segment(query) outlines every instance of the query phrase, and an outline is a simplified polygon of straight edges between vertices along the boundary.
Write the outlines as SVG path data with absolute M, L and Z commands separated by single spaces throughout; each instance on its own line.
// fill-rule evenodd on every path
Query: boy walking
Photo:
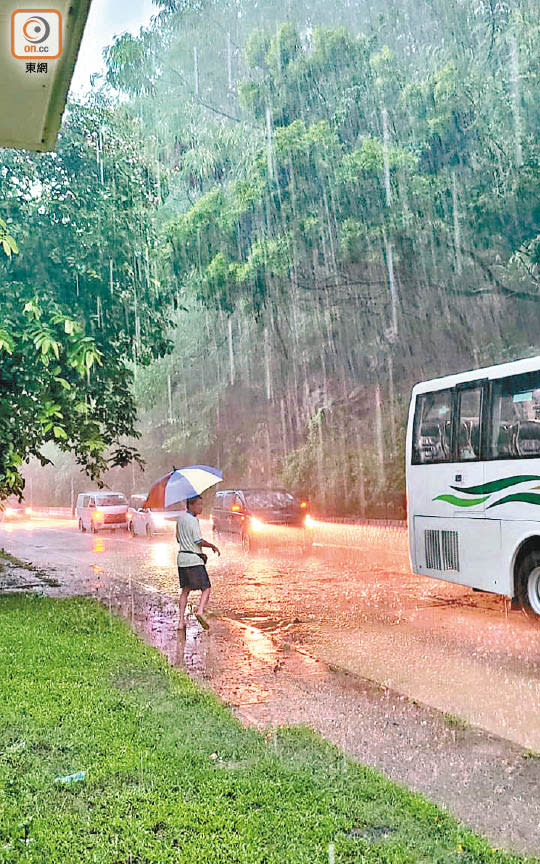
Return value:
M 218 547 L 202 538 L 198 517 L 202 511 L 202 499 L 200 495 L 186 501 L 187 510 L 178 517 L 176 528 L 176 536 L 180 547 L 177 558 L 180 586 L 181 590 L 179 606 L 179 629 L 185 629 L 185 611 L 189 594 L 193 590 L 200 590 L 201 594 L 196 614 L 196 618 L 205 630 L 209 630 L 209 625 L 203 614 L 210 595 L 211 585 L 205 564 L 208 557 L 201 552 L 201 548 L 209 548 L 219 556 L 220 552 Z

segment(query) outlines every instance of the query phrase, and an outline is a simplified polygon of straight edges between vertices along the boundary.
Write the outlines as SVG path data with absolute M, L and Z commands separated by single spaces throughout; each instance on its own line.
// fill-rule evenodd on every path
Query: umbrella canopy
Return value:
M 200 495 L 207 489 L 223 480 L 223 474 L 218 468 L 202 465 L 195 465 L 171 471 L 154 483 L 149 492 L 143 507 L 150 509 L 163 509 L 172 508 L 190 498 Z

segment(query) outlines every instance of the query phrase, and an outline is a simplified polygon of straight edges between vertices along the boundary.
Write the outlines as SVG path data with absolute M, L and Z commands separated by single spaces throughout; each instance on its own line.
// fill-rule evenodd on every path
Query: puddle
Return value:
M 298 650 L 282 637 L 287 634 L 278 616 L 256 615 L 242 620 L 210 616 L 210 633 L 203 632 L 191 614 L 185 632 L 177 630 L 178 610 L 175 598 L 144 590 L 140 584 L 102 580 L 95 592 L 102 601 L 122 614 L 141 637 L 164 653 L 171 665 L 184 670 L 204 687 L 211 688 L 243 722 L 263 730 L 281 725 L 307 724 L 359 760 L 383 771 L 386 775 L 447 807 L 470 827 L 488 836 L 496 845 L 530 854 L 540 850 L 540 806 L 534 796 L 540 782 L 540 760 L 523 759 L 523 749 L 497 737 L 468 726 L 457 734 L 436 710 L 414 703 L 392 691 L 348 673 L 334 669 L 310 655 L 305 649 Z M 354 836 L 374 842 L 384 841 L 394 831 L 390 826 L 380 825 L 353 828 Z M 528 808 L 514 806 L 521 799 L 529 802 Z M 497 800 L 493 800 L 493 787 L 498 789 Z

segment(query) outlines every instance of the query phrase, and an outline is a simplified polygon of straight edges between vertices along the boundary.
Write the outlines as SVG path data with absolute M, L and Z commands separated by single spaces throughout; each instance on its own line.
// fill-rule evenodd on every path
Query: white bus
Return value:
M 419 383 L 413 388 L 407 432 L 406 461 L 410 553 L 413 572 L 516 598 L 525 610 L 540 615 L 540 356 Z

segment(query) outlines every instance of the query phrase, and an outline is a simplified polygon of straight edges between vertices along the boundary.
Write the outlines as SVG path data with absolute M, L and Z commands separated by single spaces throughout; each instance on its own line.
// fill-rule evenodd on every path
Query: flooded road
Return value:
M 211 608 L 215 614 L 240 621 L 278 642 L 298 647 L 320 660 L 388 688 L 449 715 L 453 715 L 532 750 L 540 751 L 540 628 L 518 611 L 508 609 L 503 598 L 473 592 L 467 588 L 412 575 L 409 568 L 406 532 L 402 527 L 316 523 L 314 549 L 307 555 L 287 544 L 247 555 L 236 542 L 219 537 L 223 557 L 210 556 L 208 567 L 213 585 Z M 174 597 L 177 591 L 174 537 L 132 538 L 126 533 L 79 534 L 71 520 L 33 518 L 30 522 L 0 526 L 0 543 L 10 552 L 38 564 L 69 571 L 75 582 L 104 574 Z M 207 537 L 210 533 L 208 523 L 202 522 Z
M 384 771 L 388 776 L 432 797 L 496 844 L 528 853 L 540 851 L 540 805 L 536 796 L 540 781 L 539 678 L 540 630 L 518 612 L 509 611 L 501 599 L 475 593 L 465 588 L 410 575 L 405 532 L 400 528 L 317 524 L 314 549 L 306 556 L 290 546 L 249 555 L 233 542 L 219 540 L 223 557 L 210 559 L 209 570 L 213 584 L 211 632 L 205 635 L 191 618 L 185 637 L 177 631 L 176 545 L 172 537 L 132 538 L 126 534 L 80 535 L 71 520 L 34 519 L 28 523 L 0 525 L 0 543 L 7 551 L 49 571 L 64 586 L 47 593 L 89 593 L 122 614 L 141 636 L 167 656 L 168 660 L 214 690 L 244 722 L 271 729 L 280 724 L 306 723 L 362 761 Z M 41 577 L 30 575 L 30 585 Z

